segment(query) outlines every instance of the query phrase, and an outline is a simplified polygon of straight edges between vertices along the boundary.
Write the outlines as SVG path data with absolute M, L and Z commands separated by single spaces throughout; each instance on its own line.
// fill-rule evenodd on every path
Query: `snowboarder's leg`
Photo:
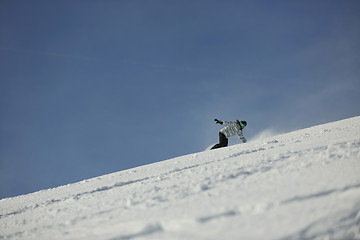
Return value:
M 220 148 L 228 146 L 228 140 L 227 138 L 223 133 L 219 132 L 219 143 L 215 145 L 211 148 L 211 150 L 214 149 Z
M 223 133 L 219 133 L 219 137 L 221 146 L 223 147 L 227 147 L 228 145 L 228 139 Z

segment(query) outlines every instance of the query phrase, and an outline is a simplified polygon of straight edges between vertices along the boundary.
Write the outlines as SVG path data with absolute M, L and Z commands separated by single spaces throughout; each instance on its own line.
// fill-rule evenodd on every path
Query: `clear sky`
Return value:
M 218 132 L 221 126 L 215 124 L 214 118 L 228 121 L 247 120 L 248 125 L 243 134 L 249 140 L 263 131 L 284 132 L 360 115 L 360 0 L 269 1 L 215 0 L 118 0 L 42 0 L 0 0 L 0 198 L 23 194 L 50 187 L 54 187 L 121 170 L 203 150 L 218 141 Z M 230 144 L 241 143 L 235 138 L 230 140 Z

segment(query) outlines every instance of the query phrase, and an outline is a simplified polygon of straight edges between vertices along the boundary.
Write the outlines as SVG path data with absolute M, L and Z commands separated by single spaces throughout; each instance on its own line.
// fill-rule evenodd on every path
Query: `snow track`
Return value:
M 95 178 L 72 184 L 17 197 L 0 200 L 0 239 L 107 239 L 111 240 L 126 239 L 281 239 L 285 240 L 298 239 L 360 239 L 360 116 L 286 134 L 221 149 L 192 154 Z

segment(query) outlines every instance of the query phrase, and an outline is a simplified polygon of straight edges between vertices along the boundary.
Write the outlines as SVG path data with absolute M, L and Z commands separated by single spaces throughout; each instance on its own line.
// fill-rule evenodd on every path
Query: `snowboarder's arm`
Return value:
M 223 121 L 216 119 L 214 119 L 215 122 L 222 125 L 223 123 Z
M 215 122 L 220 124 L 223 125 L 228 126 L 236 123 L 233 122 L 223 121 L 216 119 L 214 119 Z
M 227 126 L 236 124 L 233 122 L 223 121 L 223 125 Z

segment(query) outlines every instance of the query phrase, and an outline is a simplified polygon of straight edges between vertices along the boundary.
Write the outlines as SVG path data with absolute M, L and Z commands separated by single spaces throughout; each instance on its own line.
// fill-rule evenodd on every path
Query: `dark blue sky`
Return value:
M 262 1 L 181 0 L 177 1 L 159 0 L 150 1 L 142 0 L 117 1 L 113 0 L 39 1 L 1 0 L 0 5 L 0 198 L 27 193 L 199 151 L 217 142 L 220 127 L 213 122 L 214 118 L 230 121 L 237 119 L 249 121 L 243 136 L 250 139 L 265 130 L 284 132 L 360 115 L 360 0 Z M 230 139 L 230 144 L 240 143 L 238 139 Z

